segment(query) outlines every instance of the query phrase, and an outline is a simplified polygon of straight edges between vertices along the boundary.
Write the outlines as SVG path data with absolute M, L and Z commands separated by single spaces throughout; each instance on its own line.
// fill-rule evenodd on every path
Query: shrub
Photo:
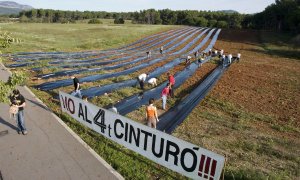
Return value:
M 124 24 L 125 22 L 123 18 L 115 18 L 114 23 L 115 24 Z
M 89 19 L 88 24 L 102 24 L 102 22 L 98 19 L 94 19 L 96 18 L 90 20 Z

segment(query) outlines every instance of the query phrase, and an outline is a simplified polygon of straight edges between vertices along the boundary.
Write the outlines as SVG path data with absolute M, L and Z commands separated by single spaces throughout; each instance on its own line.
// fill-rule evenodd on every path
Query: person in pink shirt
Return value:
M 169 85 L 170 93 L 170 94 L 173 99 L 174 95 L 174 91 L 175 79 L 173 75 L 169 73 L 168 72 L 168 76 L 170 87 Z
M 167 97 L 169 95 L 170 89 L 170 85 L 168 82 L 166 86 L 162 91 L 161 95 L 162 101 L 162 107 L 164 111 L 166 109 Z

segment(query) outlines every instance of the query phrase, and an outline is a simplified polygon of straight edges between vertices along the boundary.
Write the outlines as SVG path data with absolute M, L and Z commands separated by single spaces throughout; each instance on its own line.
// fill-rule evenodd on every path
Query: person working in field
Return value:
M 82 97 L 80 90 L 80 84 L 78 79 L 74 76 L 70 77 L 73 79 L 74 91 L 70 94 L 72 95 L 79 98 L 83 98 Z
M 219 57 L 220 59 L 223 55 L 224 51 L 222 48 L 219 53 Z
M 108 110 L 117 114 L 118 114 L 118 111 L 116 107 L 111 103 L 110 102 Z
M 199 55 L 199 52 L 197 50 L 194 54 L 196 60 Z
M 242 54 L 238 53 L 236 59 L 238 63 L 240 60 L 241 55 Z
M 152 98 L 149 100 L 149 104 L 146 108 L 146 116 L 147 124 L 149 127 L 156 128 L 156 123 L 159 122 L 158 116 L 157 113 L 157 108 L 153 105 L 154 101 L 154 98 Z
M 153 87 L 157 86 L 157 78 L 151 78 L 148 80 L 148 84 L 149 84 Z
M 174 97 L 174 91 L 175 79 L 173 75 L 169 73 L 167 73 L 169 82 L 169 91 L 171 92 L 169 92 L 172 98 Z
M 141 89 L 144 90 L 144 83 L 149 75 L 145 73 L 142 74 L 137 77 L 137 78 Z
M 208 56 L 211 56 L 212 54 L 212 49 L 209 49 Z
M 146 52 L 148 60 L 150 57 L 151 59 L 151 51 L 150 50 Z
M 187 56 L 186 61 L 186 65 L 189 65 L 191 62 L 191 56 Z
M 168 82 L 166 86 L 162 91 L 161 95 L 162 101 L 162 109 L 165 110 L 166 110 L 167 97 L 168 97 L 170 89 L 169 83 Z
M 85 95 L 83 95 L 82 98 L 83 101 L 88 102 L 88 97 Z
M 218 55 L 218 51 L 216 49 L 213 54 L 213 56 L 217 56 Z
M 198 60 L 198 67 L 201 67 L 204 60 L 205 60 L 204 55 L 204 53 Z
M 232 54 L 229 54 L 227 58 L 228 58 L 228 63 L 231 64 L 232 62 Z
M 162 45 L 160 48 L 160 54 L 163 54 L 164 47 Z

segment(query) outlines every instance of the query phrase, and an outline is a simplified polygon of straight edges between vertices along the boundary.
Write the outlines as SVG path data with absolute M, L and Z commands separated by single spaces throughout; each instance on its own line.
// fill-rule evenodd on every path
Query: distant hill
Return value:
M 17 14 L 22 11 L 25 10 L 29 10 L 34 8 L 32 6 L 19 4 L 15 2 L 11 1 L 0 1 L 0 15 L 7 14 Z
M 229 13 L 227 14 L 240 13 L 234 10 L 220 10 L 217 12 Z

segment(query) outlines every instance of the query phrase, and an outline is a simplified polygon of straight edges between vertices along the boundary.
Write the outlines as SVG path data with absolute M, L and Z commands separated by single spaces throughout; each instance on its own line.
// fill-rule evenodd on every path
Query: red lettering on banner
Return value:
M 209 157 L 204 156 L 206 155 L 201 155 L 200 160 L 198 176 L 202 177 L 206 179 L 213 180 L 215 175 L 217 163 L 217 161 Z
M 213 178 L 215 175 L 215 173 L 217 162 L 216 160 L 213 160 L 210 174 L 211 175 L 210 180 L 213 180 Z
M 205 171 L 204 178 L 208 179 L 206 178 L 208 178 L 209 170 L 211 159 L 212 158 L 208 157 L 205 164 L 206 164 L 205 167 Z
M 202 155 L 201 155 L 199 169 L 198 176 L 202 177 L 203 167 L 204 167 L 204 163 L 206 156 Z

